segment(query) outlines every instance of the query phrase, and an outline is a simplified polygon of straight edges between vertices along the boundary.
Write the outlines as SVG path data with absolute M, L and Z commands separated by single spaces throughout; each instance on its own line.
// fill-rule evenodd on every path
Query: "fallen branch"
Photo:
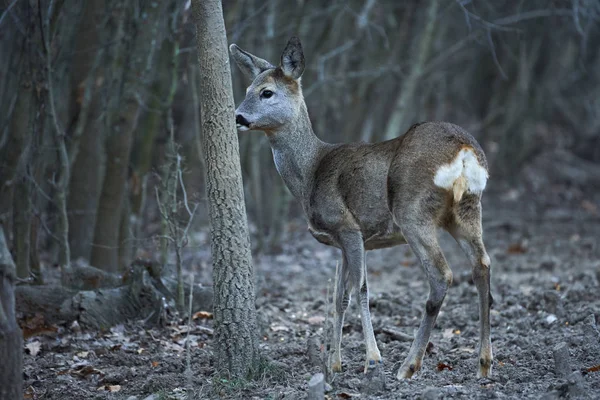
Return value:
M 122 278 L 113 274 L 108 274 L 93 267 L 74 264 L 72 276 L 86 276 L 86 281 L 79 284 L 77 288 L 47 285 L 39 286 L 17 286 L 15 293 L 17 310 L 23 319 L 39 313 L 43 314 L 45 322 L 51 324 L 71 323 L 76 320 L 82 328 L 96 329 L 105 328 L 130 320 L 139 319 L 147 319 L 155 323 L 162 314 L 166 299 L 172 299 L 177 285 L 176 280 L 168 279 L 163 280 L 152 271 L 153 263 L 139 263 L 133 266 L 129 274 Z M 212 289 L 195 285 L 193 289 L 193 299 L 192 310 L 212 311 Z M 101 282 L 108 287 L 99 287 Z
M 411 342 L 415 339 L 413 337 L 409 335 L 390 327 L 382 327 L 384 328 L 377 329 L 375 333 L 383 333 L 389 336 L 392 340 L 403 341 Z

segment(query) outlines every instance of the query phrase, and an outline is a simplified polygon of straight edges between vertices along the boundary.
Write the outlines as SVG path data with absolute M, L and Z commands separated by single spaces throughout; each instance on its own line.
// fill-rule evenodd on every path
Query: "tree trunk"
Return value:
M 112 133 L 107 141 L 106 152 L 107 156 L 106 167 L 106 172 L 99 203 L 92 251 L 91 264 L 112 273 L 121 269 L 118 262 L 119 246 L 119 232 L 122 215 L 128 169 L 129 155 L 131 147 L 133 130 L 131 128 L 137 118 L 137 104 L 130 103 L 126 108 L 127 120 L 122 131 Z
M 83 259 L 90 261 L 98 203 L 105 170 L 104 133 L 100 119 L 103 108 L 101 100 L 105 82 L 105 50 L 101 48 L 103 40 L 108 42 L 108 35 L 100 39 L 100 32 L 106 32 L 106 17 L 101 18 L 105 11 L 103 2 L 92 2 L 85 7 L 82 19 L 82 25 L 91 27 L 103 21 L 96 29 L 84 29 L 78 32 L 75 48 L 77 58 L 72 67 L 73 82 L 71 97 L 75 99 L 74 112 L 77 116 L 73 137 L 73 141 L 77 142 L 77 146 L 69 152 L 71 163 L 71 176 L 69 184 L 68 205 L 69 241 L 72 260 Z M 86 49 L 100 47 L 96 54 Z
M 404 80 L 393 108 L 392 113 L 385 130 L 385 139 L 391 139 L 400 135 L 408 128 L 407 124 L 407 120 L 410 115 L 411 108 L 415 100 L 415 95 L 426 63 L 430 57 L 436 24 L 436 19 L 440 1 L 438 0 L 430 0 L 426 15 L 425 26 L 418 45 L 412 53 L 414 60 L 411 64 L 411 69 L 408 77 Z
M 91 260 L 92 265 L 111 272 L 118 271 L 120 267 L 118 263 L 119 235 L 123 198 L 125 190 L 131 146 L 139 110 L 129 78 L 135 79 L 126 71 L 134 66 L 129 64 L 134 50 L 132 45 L 133 27 L 136 22 L 132 5 L 125 1 L 119 1 L 116 6 L 115 39 L 119 44 L 115 46 L 110 67 L 110 73 L 108 77 L 110 94 L 106 104 L 107 108 L 104 120 L 108 136 L 106 142 L 106 169 L 98 206 Z
M 196 20 L 201 91 L 203 95 L 200 102 L 203 138 L 203 151 L 205 156 L 207 191 L 211 229 L 211 250 L 213 263 L 215 338 L 215 362 L 218 371 L 239 378 L 249 377 L 258 359 L 258 345 L 253 272 L 239 156 L 239 149 L 234 118 L 234 107 L 229 59 L 227 51 L 227 40 L 220 0 L 193 0 L 192 4 Z
M 102 130 L 98 121 L 96 112 L 92 111 L 81 139 L 77 156 L 73 164 L 68 201 L 69 219 L 69 239 L 71 251 L 71 258 L 75 260 L 82 258 L 89 261 L 91 257 L 92 244 L 94 239 L 94 230 L 96 222 L 96 212 L 100 196 L 101 187 L 105 172 L 105 156 Z
M 15 274 L 15 266 L 8 249 L 4 234 L 4 228 L 0 223 L 0 361 L 0 400 L 13 400 L 22 398 L 22 373 L 23 369 L 22 362 L 22 332 L 16 321 L 15 314 L 14 284 Z

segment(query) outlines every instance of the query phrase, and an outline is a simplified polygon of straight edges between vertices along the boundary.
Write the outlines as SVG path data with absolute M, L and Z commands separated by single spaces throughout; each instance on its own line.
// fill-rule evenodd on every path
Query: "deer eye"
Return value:
M 262 98 L 266 98 L 267 99 L 272 97 L 274 93 L 270 90 L 263 90 L 260 95 Z

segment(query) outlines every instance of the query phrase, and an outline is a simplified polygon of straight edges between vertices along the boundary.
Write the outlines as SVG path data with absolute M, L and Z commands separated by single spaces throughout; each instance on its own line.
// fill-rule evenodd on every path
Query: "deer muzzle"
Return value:
M 244 116 L 240 114 L 236 114 L 236 125 L 238 130 L 241 131 L 246 131 L 250 129 L 250 124 Z

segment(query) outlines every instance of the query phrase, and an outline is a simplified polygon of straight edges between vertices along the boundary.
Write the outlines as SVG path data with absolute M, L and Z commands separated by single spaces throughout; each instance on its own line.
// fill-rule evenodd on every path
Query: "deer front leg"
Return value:
M 407 240 L 420 261 L 429 281 L 430 290 L 423 317 L 407 357 L 398 371 L 397 378 L 401 380 L 411 378 L 421 367 L 424 354 L 434 325 L 448 288 L 452 281 L 452 273 L 449 268 L 437 241 L 434 229 L 425 231 L 421 228 L 409 234 L 410 231 L 404 231 Z
M 340 240 L 342 245 L 344 257 L 347 263 L 349 278 L 352 287 L 356 288 L 358 292 L 357 301 L 360 309 L 362 326 L 366 347 L 366 356 L 364 372 L 367 373 L 369 368 L 373 368 L 382 363 L 381 356 L 376 342 L 372 325 L 369 307 L 369 297 L 364 245 L 360 232 L 350 232 L 340 235 Z

